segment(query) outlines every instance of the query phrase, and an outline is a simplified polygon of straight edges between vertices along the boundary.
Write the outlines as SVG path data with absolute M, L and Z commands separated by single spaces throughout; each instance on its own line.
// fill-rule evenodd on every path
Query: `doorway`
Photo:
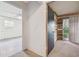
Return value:
M 65 41 L 69 40 L 69 18 L 64 18 L 63 21 L 63 40 L 65 40 Z

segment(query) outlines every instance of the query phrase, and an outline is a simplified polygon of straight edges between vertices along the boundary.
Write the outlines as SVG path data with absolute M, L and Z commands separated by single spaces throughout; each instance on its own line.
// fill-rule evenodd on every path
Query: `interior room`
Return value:
M 53 10 L 57 17 L 55 21 L 56 22 L 55 26 L 56 24 L 56 30 L 55 28 L 57 35 L 56 33 L 57 40 L 54 46 L 54 49 L 50 52 L 49 56 L 53 57 L 51 56 L 59 57 L 57 56 L 62 57 L 75 57 L 73 56 L 77 57 L 76 56 L 78 57 L 79 55 L 79 51 L 78 50 L 79 46 L 78 35 L 79 35 L 78 30 L 78 26 L 79 28 L 78 24 L 79 10 L 79 2 L 77 1 L 62 1 L 58 2 L 60 1 L 54 1 L 56 2 L 52 2 L 48 3 L 48 4 L 52 10 Z M 72 53 L 73 51 L 73 55 Z
M 79 1 L 0 1 L 0 57 L 79 57 L 79 30 Z

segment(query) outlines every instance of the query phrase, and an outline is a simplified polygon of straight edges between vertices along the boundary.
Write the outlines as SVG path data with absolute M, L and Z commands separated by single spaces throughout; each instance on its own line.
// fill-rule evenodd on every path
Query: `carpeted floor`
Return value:
M 57 41 L 54 48 L 48 56 L 51 57 L 79 57 L 79 45 L 77 45 L 68 41 Z
M 16 54 L 10 57 L 32 57 L 24 52 L 20 52 Z
M 48 56 L 49 57 L 79 57 L 79 45 L 74 44 L 68 41 L 64 41 L 58 40 L 60 41 L 57 41 L 54 48 L 50 53 Z M 25 52 L 22 52 L 18 53 L 12 56 L 13 57 L 33 57 L 33 56 L 28 54 Z M 35 55 L 34 57 L 36 57 Z
M 10 57 L 42 57 L 34 53 L 27 50 L 25 50 L 23 51 L 18 53 Z

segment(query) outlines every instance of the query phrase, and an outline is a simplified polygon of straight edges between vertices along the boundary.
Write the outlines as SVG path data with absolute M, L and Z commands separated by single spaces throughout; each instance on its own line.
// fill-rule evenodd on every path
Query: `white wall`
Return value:
M 28 41 L 29 43 L 29 36 L 30 38 L 29 31 L 29 21 L 28 16 L 29 18 L 29 13 L 27 12 L 29 12 L 27 3 L 24 9 L 23 7 L 22 14 L 22 21 L 23 19 L 22 24 L 22 29 L 23 35 L 22 33 L 23 38 L 22 42 L 23 50 L 26 49 L 27 49 L 28 44 L 29 45 Z
M 26 10 L 28 14 L 27 15 L 23 13 L 24 15 L 26 15 L 26 17 L 23 19 L 23 35 L 25 36 L 23 37 L 23 47 L 24 49 L 29 49 L 29 50 L 32 50 L 34 52 L 42 56 L 46 56 L 46 4 L 44 2 L 30 2 L 27 4 L 27 8 L 26 9 L 28 9 L 28 11 Z M 27 16 L 28 15 L 28 17 Z M 27 18 L 26 18 L 27 17 Z M 24 43 L 25 42 L 25 43 Z

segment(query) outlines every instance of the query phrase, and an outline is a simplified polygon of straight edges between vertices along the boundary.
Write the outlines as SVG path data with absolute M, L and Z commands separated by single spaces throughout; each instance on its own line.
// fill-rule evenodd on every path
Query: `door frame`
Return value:
M 46 56 L 50 55 L 48 53 L 48 6 L 51 8 L 48 4 L 50 3 L 47 3 L 46 6 Z M 56 16 L 58 16 L 56 12 L 52 10 Z M 57 20 L 53 20 L 56 22 Z M 55 18 L 57 19 L 57 17 Z M 55 28 L 55 30 L 56 30 L 56 29 Z
M 48 56 L 48 4 L 46 4 L 46 56 Z

